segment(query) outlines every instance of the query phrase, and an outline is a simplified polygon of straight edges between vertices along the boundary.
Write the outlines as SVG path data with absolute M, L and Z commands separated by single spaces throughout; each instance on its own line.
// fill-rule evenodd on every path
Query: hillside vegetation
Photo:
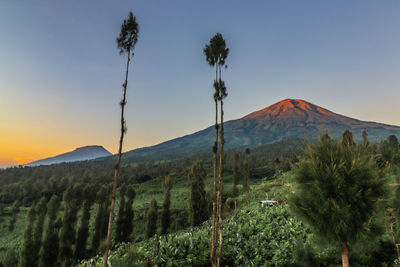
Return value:
M 242 150 L 239 157 L 239 196 L 233 197 L 233 165 L 231 152 L 227 153 L 227 164 L 224 170 L 224 250 L 222 261 L 229 266 L 331 266 L 340 265 L 340 243 L 328 239 L 320 238 L 313 229 L 298 216 L 290 202 L 296 184 L 295 173 L 290 169 L 303 159 L 301 141 L 288 141 L 252 149 L 247 158 Z M 110 256 L 111 266 L 209 266 L 211 223 L 209 219 L 198 225 L 191 226 L 189 218 L 190 184 L 188 177 L 188 167 L 197 160 L 188 156 L 185 160 L 161 162 L 156 161 L 138 164 L 126 163 L 122 166 L 123 173 L 122 184 L 133 187 L 136 195 L 131 205 L 134 213 L 132 232 L 123 243 L 114 240 Z M 56 216 L 56 234 L 60 239 L 64 222 L 70 222 L 65 213 L 76 205 L 76 219 L 71 222 L 74 239 L 70 246 L 72 254 L 71 265 L 90 266 L 100 266 L 102 261 L 100 254 L 104 248 L 101 241 L 96 247 L 92 246 L 99 230 L 98 221 L 103 203 L 99 198 L 91 204 L 88 225 L 88 236 L 80 257 L 76 258 L 78 234 L 83 222 L 84 204 L 90 196 L 77 189 L 91 186 L 93 192 L 109 192 L 111 176 L 107 170 L 108 166 L 103 166 L 95 161 L 28 168 L 12 168 L 0 172 L 2 202 L 0 228 L 0 262 L 6 266 L 16 266 L 23 256 L 27 230 L 30 223 L 29 206 L 35 207 L 40 200 L 48 202 L 53 194 L 60 200 L 64 197 Z M 400 147 L 396 137 L 391 137 L 377 145 L 367 144 L 374 153 L 375 164 L 386 176 L 387 192 L 370 221 L 364 227 L 357 239 L 350 243 L 349 258 L 352 266 L 395 266 L 397 257 L 395 242 L 400 239 L 398 223 L 399 214 L 399 188 L 398 171 L 400 164 Z M 154 199 L 161 204 L 164 200 L 164 178 L 170 174 L 173 185 L 171 192 L 171 221 L 167 234 L 161 235 L 161 223 L 162 205 L 158 205 L 155 236 L 147 236 L 149 204 Z M 205 156 L 203 163 L 207 175 L 204 182 L 208 202 L 212 168 L 211 162 Z M 246 162 L 250 164 L 250 189 L 247 193 L 242 186 L 246 175 Z M 261 206 L 260 201 L 266 199 L 278 200 L 280 204 L 272 207 Z M 49 222 L 47 213 L 41 241 L 44 242 Z M 77 204 L 72 204 L 66 195 L 71 193 L 77 191 L 72 199 Z M 16 201 L 20 203 L 19 212 L 13 212 Z M 30 194 L 26 195 L 17 191 L 18 186 Z M 118 198 L 116 208 L 118 212 L 122 200 Z M 56 242 L 62 245 L 64 241 L 60 240 Z M 117 222 L 121 214 L 117 213 Z M 34 222 L 33 229 L 38 228 Z

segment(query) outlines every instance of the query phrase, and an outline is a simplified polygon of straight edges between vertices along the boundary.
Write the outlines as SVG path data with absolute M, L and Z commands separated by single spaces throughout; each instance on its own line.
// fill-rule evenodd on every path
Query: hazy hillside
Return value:
M 52 164 L 66 162 L 70 162 L 94 159 L 109 156 L 113 155 L 102 146 L 92 145 L 94 146 L 86 146 L 77 148 L 73 151 L 65 153 L 52 157 L 32 162 L 25 165 L 26 166 L 51 165 Z

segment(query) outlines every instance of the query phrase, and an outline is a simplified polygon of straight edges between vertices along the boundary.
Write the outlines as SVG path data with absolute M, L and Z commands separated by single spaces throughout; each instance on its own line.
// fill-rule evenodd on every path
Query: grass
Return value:
M 2 220 L 0 224 L 0 260 L 1 262 L 6 253 L 8 248 L 14 247 L 18 248 L 22 246 L 24 232 L 26 227 L 27 217 L 29 209 L 25 207 L 21 207 L 16 220 L 13 231 L 9 231 L 9 222 L 12 217 L 7 215 L 2 217 Z M 7 211 L 11 207 L 7 207 Z

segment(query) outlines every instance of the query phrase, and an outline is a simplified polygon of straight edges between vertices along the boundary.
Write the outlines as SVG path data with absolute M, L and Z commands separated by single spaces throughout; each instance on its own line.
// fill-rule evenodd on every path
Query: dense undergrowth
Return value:
M 264 207 L 259 204 L 259 200 L 266 196 L 264 192 L 253 193 L 242 203 L 241 208 L 230 213 L 224 223 L 224 245 L 223 264 L 230 266 L 268 266 L 272 265 L 287 266 L 294 264 L 294 249 L 297 239 L 305 237 L 306 233 L 305 227 L 289 213 L 288 206 L 282 205 L 270 207 Z M 116 246 L 112 251 L 110 257 L 111 266 L 145 266 L 149 264 L 153 266 L 209 266 L 209 257 L 211 230 L 210 220 L 200 226 L 161 236 L 157 236 L 135 244 L 123 243 Z M 87 261 L 82 262 L 79 266 L 101 266 L 102 259 L 100 255 Z

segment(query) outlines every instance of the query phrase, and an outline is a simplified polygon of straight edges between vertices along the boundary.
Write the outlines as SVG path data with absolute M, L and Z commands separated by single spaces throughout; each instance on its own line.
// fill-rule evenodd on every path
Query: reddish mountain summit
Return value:
M 364 126 L 368 128 L 372 126 L 379 127 L 383 127 L 399 129 L 397 126 L 393 126 L 372 122 L 367 122 L 354 119 L 335 113 L 321 107 L 300 99 L 286 99 L 277 103 L 243 117 L 244 120 L 256 120 L 264 126 L 268 124 L 273 125 L 277 123 L 284 124 L 289 127 L 292 126 L 304 126 L 316 124 L 326 125 L 335 124 L 345 125 L 353 129 L 356 126 Z
M 388 137 L 390 135 L 395 135 L 400 139 L 400 127 L 373 122 L 362 121 L 344 116 L 330 111 L 321 107 L 300 99 L 286 99 L 236 120 L 227 121 L 224 126 L 225 136 L 225 148 L 231 149 L 258 146 L 271 143 L 282 140 L 293 139 L 304 139 L 313 140 L 326 133 L 340 138 L 343 131 L 348 130 L 352 131 L 356 140 L 362 141 L 362 131 L 367 131 L 370 142 L 377 142 Z M 170 155 L 187 154 L 202 151 L 204 152 L 211 151 L 211 147 L 215 137 L 215 128 L 212 126 L 208 128 L 185 136 L 170 140 L 154 146 L 131 151 L 126 154 L 127 157 L 159 155 L 161 157 L 164 155 Z

